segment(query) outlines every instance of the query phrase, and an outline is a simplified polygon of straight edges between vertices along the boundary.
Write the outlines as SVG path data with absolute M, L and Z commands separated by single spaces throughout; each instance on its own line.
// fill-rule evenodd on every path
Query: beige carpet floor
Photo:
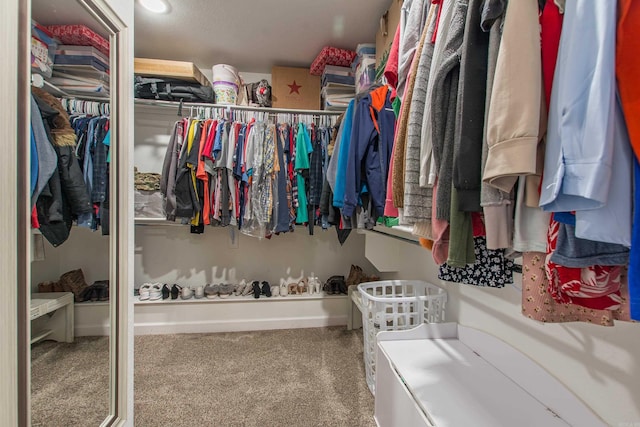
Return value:
M 314 427 L 318 426 L 359 427 L 375 426 L 373 419 L 373 398 L 366 385 L 362 359 L 363 345 L 361 331 L 348 331 L 343 327 L 231 333 L 139 336 L 135 338 L 135 425 L 143 427 L 163 426 Z M 65 388 L 67 398 L 49 408 L 43 419 L 38 408 L 32 410 L 34 421 L 43 420 L 42 426 L 88 426 L 97 425 L 87 413 L 99 395 L 86 388 L 74 398 L 71 388 Z M 92 355 L 78 354 L 77 350 L 84 349 L 85 340 L 106 350 L 107 338 L 78 338 L 76 350 L 66 344 L 45 343 L 34 346 L 33 354 L 38 355 L 38 347 L 51 345 L 60 349 L 55 351 L 59 362 L 54 364 L 57 370 L 66 365 L 65 358 L 77 362 Z M 39 387 L 36 400 L 42 403 L 59 395 L 55 383 Z M 32 379 L 39 384 L 47 384 L 44 377 L 60 379 L 60 375 L 34 368 L 33 373 L 44 378 Z M 80 409 L 77 403 L 67 405 L 77 399 L 85 401 Z M 75 383 L 91 382 L 86 376 Z M 52 364 L 40 358 L 41 365 Z M 73 375 L 79 375 L 77 369 L 73 369 Z
M 66 426 L 99 426 L 108 414 L 109 402 L 109 337 L 77 337 L 73 343 L 59 343 L 51 341 L 44 341 L 33 345 L 31 351 L 31 414 L 33 427 Z

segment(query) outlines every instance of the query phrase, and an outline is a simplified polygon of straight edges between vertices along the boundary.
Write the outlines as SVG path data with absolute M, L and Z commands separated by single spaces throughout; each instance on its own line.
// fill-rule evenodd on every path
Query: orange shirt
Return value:
M 632 147 L 637 159 L 640 159 L 640 85 L 636 82 L 640 72 L 640 2 L 631 0 L 618 0 L 619 17 L 618 22 L 616 44 L 616 75 L 618 82 L 618 87 Z

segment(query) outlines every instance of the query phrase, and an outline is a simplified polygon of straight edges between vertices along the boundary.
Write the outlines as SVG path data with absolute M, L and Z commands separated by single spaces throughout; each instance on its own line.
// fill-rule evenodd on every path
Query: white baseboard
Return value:
M 208 320 L 200 321 L 135 323 L 134 328 L 135 335 L 165 334 L 192 333 L 206 333 L 231 332 L 285 329 L 308 328 L 346 325 L 347 319 L 346 315 L 324 317 L 275 318 L 271 319 L 253 320 L 242 320 L 238 319 L 230 320 Z
M 91 325 L 86 325 L 76 326 L 74 331 L 76 337 L 87 336 L 108 336 L 110 332 L 110 326 L 107 324 L 95 324 Z
M 134 335 L 159 334 L 231 332 L 265 330 L 307 328 L 347 325 L 348 311 L 351 301 L 345 296 L 335 297 L 321 298 L 276 298 L 261 302 L 251 299 L 205 300 L 170 303 L 138 303 L 134 305 Z M 109 303 L 75 304 L 75 336 L 102 336 L 109 335 Z
M 106 336 L 110 335 L 109 313 L 110 307 L 108 302 L 90 302 L 74 304 L 74 335 L 78 337 L 83 336 Z

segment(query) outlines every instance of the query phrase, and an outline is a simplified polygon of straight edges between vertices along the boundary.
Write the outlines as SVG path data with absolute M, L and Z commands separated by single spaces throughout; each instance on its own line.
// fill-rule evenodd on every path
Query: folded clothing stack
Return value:
M 53 77 L 48 81 L 70 95 L 74 95 L 109 98 L 109 85 L 110 81 L 109 72 L 109 41 L 85 25 L 67 24 L 69 25 L 53 25 L 45 28 L 60 42 L 56 47 L 53 69 Z
M 330 65 L 325 65 L 321 81 L 322 86 L 321 93 L 323 109 L 328 110 L 338 110 L 336 111 L 346 110 L 349 103 L 355 96 L 355 80 L 354 75 L 350 67 L 346 67 Z
M 109 57 L 92 46 L 68 45 L 59 45 L 56 50 L 55 60 L 53 70 L 53 77 L 49 79 L 50 82 L 71 95 L 88 95 L 108 98 L 109 94 Z

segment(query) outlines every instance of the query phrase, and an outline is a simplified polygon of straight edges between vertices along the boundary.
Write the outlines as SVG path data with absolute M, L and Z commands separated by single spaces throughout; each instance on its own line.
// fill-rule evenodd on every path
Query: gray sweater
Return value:
M 422 33 L 423 25 L 427 15 L 428 8 L 424 6 L 428 4 L 423 0 L 412 0 L 410 5 L 406 22 L 404 27 L 401 32 L 401 37 L 399 49 L 398 68 L 398 82 L 396 90 L 399 98 L 403 100 L 405 90 L 411 63 L 415 53 L 420 37 Z
M 481 5 L 484 0 L 470 0 L 465 30 L 460 70 L 460 83 L 458 91 L 458 118 L 456 125 L 453 175 L 453 183 L 457 191 L 460 210 L 468 212 L 476 212 L 481 210 L 480 201 L 480 191 L 482 178 L 481 171 L 481 161 L 483 141 L 487 74 L 489 35 L 481 29 Z
M 429 76 L 434 48 L 434 44 L 430 41 L 435 29 L 436 19 L 433 19 L 427 29 L 427 38 L 421 52 L 418 52 L 419 60 L 413 92 L 411 100 L 404 101 L 411 103 L 407 129 L 405 156 L 403 214 L 404 222 L 410 226 L 417 222 L 431 219 L 432 199 L 432 188 L 424 188 L 419 186 L 420 164 L 420 157 L 422 122 L 424 114 Z M 437 4 L 431 7 L 439 8 Z
M 432 113 L 431 117 L 434 158 L 438 172 L 438 184 L 436 198 L 436 218 L 449 221 L 451 202 L 451 187 L 453 183 L 453 159 L 455 126 L 457 111 L 457 99 L 460 69 L 460 61 L 468 4 L 468 0 L 456 0 L 443 53 L 439 64 L 433 64 L 437 67 L 434 77 L 434 87 L 431 99 L 432 107 Z
M 170 139 L 164 159 L 161 177 L 160 188 L 165 200 L 165 209 L 166 219 L 170 221 L 175 221 L 176 217 L 177 204 L 175 190 L 176 179 L 179 155 L 182 147 L 182 138 L 180 135 L 182 132 L 182 119 L 174 124 Z

